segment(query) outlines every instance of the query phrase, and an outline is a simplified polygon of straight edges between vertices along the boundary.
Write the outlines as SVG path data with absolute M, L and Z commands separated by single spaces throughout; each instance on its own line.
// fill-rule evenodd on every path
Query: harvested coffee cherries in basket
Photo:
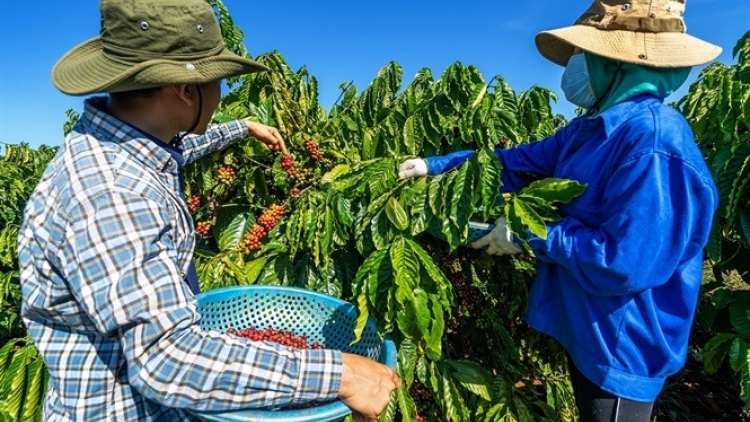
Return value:
M 316 341 L 309 345 L 307 336 L 296 336 L 292 331 L 276 330 L 272 328 L 258 329 L 251 327 L 240 330 L 232 328 L 227 329 L 227 334 L 233 335 L 238 337 L 247 338 L 254 341 L 265 341 L 274 342 L 289 347 L 300 349 L 323 349 L 325 346 Z

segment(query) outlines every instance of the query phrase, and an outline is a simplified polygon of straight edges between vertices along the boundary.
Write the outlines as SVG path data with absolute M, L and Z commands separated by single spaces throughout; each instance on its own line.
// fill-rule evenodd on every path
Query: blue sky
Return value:
M 318 79 L 321 104 L 328 110 L 339 95 L 339 84 L 352 81 L 360 91 L 367 87 L 381 67 L 394 60 L 404 68 L 404 84 L 409 83 L 420 68 L 429 67 L 438 78 L 447 66 L 458 61 L 477 67 L 487 80 L 501 74 L 517 92 L 538 85 L 555 90 L 561 96 L 554 110 L 571 118 L 574 108 L 560 94 L 559 84 L 562 68 L 542 59 L 534 45 L 534 36 L 538 31 L 570 25 L 589 5 L 590 0 L 468 1 L 383 0 L 379 1 L 274 1 L 224 0 L 235 22 L 245 33 L 245 44 L 253 55 L 278 49 L 294 70 L 304 65 Z M 70 48 L 98 34 L 99 28 L 98 2 L 93 0 L 40 1 L 30 0 L 23 3 L 3 0 L 0 4 L 0 142 L 15 144 L 25 142 L 33 145 L 61 145 L 65 109 L 81 111 L 83 98 L 67 96 L 56 90 L 49 79 L 52 66 Z M 724 50 L 718 61 L 732 65 L 731 51 L 737 41 L 750 27 L 750 0 L 688 0 L 686 15 L 688 33 L 721 46 Z M 675 100 L 686 93 L 687 85 L 667 100 Z M 694 68 L 688 82 L 694 81 L 700 68 Z

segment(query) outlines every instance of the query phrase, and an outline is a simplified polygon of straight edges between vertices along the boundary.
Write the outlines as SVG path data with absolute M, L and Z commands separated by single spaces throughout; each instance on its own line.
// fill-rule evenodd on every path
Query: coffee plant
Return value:
M 0 421 L 32 421 L 41 419 L 41 406 L 46 386 L 47 373 L 42 360 L 28 335 L 19 315 L 21 298 L 16 248 L 16 243 L 22 219 L 22 209 L 46 166 L 56 152 L 58 148 L 41 147 L 35 150 L 23 144 L 19 145 L 2 144 L 4 155 L 0 160 Z
M 399 372 L 405 381 L 382 420 L 412 421 L 421 416 L 439 414 L 449 421 L 555 419 L 560 415 L 573 415 L 562 350 L 551 340 L 532 331 L 523 322 L 526 292 L 533 276 L 533 255 L 498 259 L 466 247 L 470 222 L 490 222 L 503 213 L 523 240 L 527 230 L 545 237 L 545 223 L 557 219 L 556 206 L 578 196 L 586 188 L 568 180 L 543 179 L 512 195 L 499 195 L 502 166 L 492 150 L 551 135 L 565 121 L 551 113 L 552 92 L 538 87 L 517 95 L 500 76 L 486 82 L 476 68 L 455 62 L 437 79 L 425 68 L 402 91 L 402 68 L 395 62 L 383 67 L 369 87 L 359 94 L 351 84 L 342 87 L 340 101 L 326 114 L 317 102 L 316 80 L 303 68 L 294 73 L 277 51 L 255 58 L 273 71 L 249 76 L 223 99 L 214 119 L 222 121 L 246 116 L 282 130 L 291 155 L 276 155 L 251 138 L 196 162 L 185 170 L 191 204 L 200 202 L 193 219 L 209 224 L 211 234 L 198 238 L 197 264 L 202 290 L 245 284 L 269 284 L 302 287 L 338 296 L 355 304 L 359 310 L 358 331 L 370 315 L 375 319 L 381 332 L 390 334 L 399 344 Z M 461 149 L 474 149 L 478 153 L 457 169 L 441 176 L 401 181 L 396 174 L 399 162 L 407 157 L 440 154 Z M 218 171 L 230 165 L 234 170 L 232 182 L 219 181 Z M 414 400 L 413 391 L 430 398 Z
M 351 82 L 340 86 L 341 96 L 329 111 L 319 105 L 316 79 L 304 68 L 293 71 L 277 51 L 255 57 L 272 71 L 229 80 L 231 89 L 214 115 L 215 123 L 247 117 L 279 129 L 287 142 L 290 155 L 275 154 L 251 138 L 192 163 L 186 169 L 187 204 L 196 224 L 196 260 L 202 290 L 245 284 L 269 284 L 301 287 L 337 296 L 354 304 L 359 311 L 358 330 L 368 316 L 374 318 L 381 333 L 390 335 L 398 345 L 398 372 L 404 382 L 380 420 L 385 421 L 489 421 L 576 420 L 563 350 L 555 341 L 530 329 L 523 321 L 529 287 L 534 277 L 534 256 L 527 251 L 512 257 L 492 257 L 467 246 L 470 222 L 490 222 L 504 214 L 523 243 L 528 231 L 545 237 L 546 223 L 557 219 L 557 206 L 573 199 L 586 188 L 570 180 L 546 179 L 533 181 L 521 192 L 500 195 L 498 191 L 503 170 L 492 149 L 507 148 L 551 135 L 567 121 L 551 112 L 554 93 L 538 86 L 517 94 L 500 75 L 487 81 L 475 67 L 456 62 L 437 77 L 425 67 L 403 88 L 403 70 L 397 62 L 388 63 L 361 93 Z M 707 374 L 729 364 L 746 405 L 750 408 L 749 295 L 729 284 L 725 275 L 738 273 L 746 283 L 750 229 L 748 221 L 748 164 L 750 137 L 750 32 L 735 47 L 736 66 L 710 65 L 677 106 L 690 121 L 716 178 L 722 199 L 707 252 L 718 281 L 705 286 L 697 323 L 699 334 L 710 334 L 709 342 L 696 344 Z M 5 145 L 0 176 L 0 421 L 38 420 L 48 374 L 19 317 L 20 291 L 15 248 L 23 205 L 57 148 Z M 477 152 L 456 170 L 436 177 L 398 180 L 397 166 L 405 158 L 441 154 L 466 148 Z M 216 9 L 228 48 L 246 56 L 242 31 L 233 25 L 226 7 L 218 0 L 206 0 Z M 79 115 L 69 109 L 63 132 L 71 131 Z
M 705 292 L 698 317 L 700 327 L 713 336 L 702 349 L 701 355 L 706 373 L 714 373 L 727 362 L 741 387 L 741 396 L 746 408 L 750 407 L 750 288 L 736 289 L 725 276 L 733 274 L 746 284 L 750 284 L 750 170 L 750 31 L 739 40 L 732 53 L 739 61 L 734 65 L 712 64 L 702 71 L 698 80 L 692 85 L 688 94 L 679 101 L 677 105 L 690 122 L 714 175 L 720 195 L 720 204 L 713 223 L 711 240 L 705 250 L 713 265 L 716 282 L 704 286 Z

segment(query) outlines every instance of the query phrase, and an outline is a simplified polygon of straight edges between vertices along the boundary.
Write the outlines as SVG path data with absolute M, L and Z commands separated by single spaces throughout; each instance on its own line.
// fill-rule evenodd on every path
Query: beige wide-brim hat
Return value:
M 62 92 L 72 95 L 82 95 L 100 92 L 114 92 L 138 90 L 176 84 L 201 84 L 216 81 L 224 78 L 268 70 L 266 66 L 233 53 L 226 48 L 213 9 L 203 0 L 138 0 L 132 1 L 102 0 L 100 4 L 102 19 L 101 34 L 73 48 L 56 63 L 52 71 L 52 83 Z
M 683 16 L 685 9 L 685 0 L 596 0 L 572 27 L 540 32 L 535 39 L 538 50 L 544 57 L 561 66 L 565 66 L 576 47 L 584 51 L 614 60 L 653 67 L 673 68 L 678 67 L 689 67 L 708 63 L 720 55 L 722 48 L 686 34 Z

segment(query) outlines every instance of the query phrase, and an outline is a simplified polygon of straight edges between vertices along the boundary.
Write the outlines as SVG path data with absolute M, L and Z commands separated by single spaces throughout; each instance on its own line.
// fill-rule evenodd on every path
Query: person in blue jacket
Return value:
M 538 33 L 535 44 L 543 56 L 565 68 L 561 85 L 567 99 L 588 111 L 548 138 L 496 152 L 504 167 L 501 192 L 517 191 L 528 184 L 520 174 L 573 179 L 587 186 L 585 192 L 571 203 L 560 207 L 561 221 L 549 225 L 546 240 L 530 234 L 530 244 L 537 259 L 537 275 L 530 292 L 526 321 L 534 328 L 557 339 L 568 352 L 572 384 L 581 421 L 649 421 L 654 402 L 665 384 L 665 379 L 684 367 L 689 335 L 699 296 L 704 249 L 718 201 L 716 187 L 686 119 L 662 101 L 686 81 L 691 67 L 711 61 L 721 53 L 720 48 L 685 34 L 684 0 L 597 0 L 571 27 Z M 463 151 L 444 156 L 410 159 L 400 164 L 400 178 L 439 174 L 457 167 L 475 152 Z M 496 256 L 521 252 L 503 217 L 498 219 L 492 232 L 471 245 Z

